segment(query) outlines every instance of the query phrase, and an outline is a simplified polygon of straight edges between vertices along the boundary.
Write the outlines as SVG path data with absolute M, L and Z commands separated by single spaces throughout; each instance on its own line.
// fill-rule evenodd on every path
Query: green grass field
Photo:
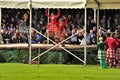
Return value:
M 22 64 L 14 63 L 4 63 L 2 64 L 1 62 L 0 67 L 0 80 L 120 80 L 120 69 L 111 68 L 105 69 L 100 69 L 99 66 L 87 66 L 85 67 L 81 65 L 71 65 L 49 64 L 41 64 L 38 69 L 37 65 Z

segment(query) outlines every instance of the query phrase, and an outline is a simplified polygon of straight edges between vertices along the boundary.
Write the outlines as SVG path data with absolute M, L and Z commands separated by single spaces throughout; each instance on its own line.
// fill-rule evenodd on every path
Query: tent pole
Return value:
M 99 26 L 99 9 L 97 9 L 97 43 L 99 41 L 98 38 L 99 38 L 98 34 Z
M 0 6 L 0 44 L 2 42 L 2 38 L 1 31 L 1 20 L 2 16 L 1 18 L 2 14 L 2 11 Z
M 47 44 L 49 44 L 49 40 L 48 38 L 47 40 Z M 49 38 L 49 34 L 47 32 L 47 37 Z M 49 8 L 48 10 L 48 16 L 49 14 Z M 49 17 L 48 19 L 48 24 L 49 22 Z
M 86 42 L 86 32 L 87 24 L 86 26 L 87 22 L 87 8 L 85 6 L 84 13 L 85 14 L 84 17 L 85 15 L 84 21 L 85 19 L 84 24 L 84 29 L 85 33 L 84 34 L 84 64 L 86 67 L 86 59 L 87 55 L 86 46 L 87 45 Z
M 94 21 L 96 21 L 96 9 L 94 9 Z
M 99 37 L 98 34 L 99 26 L 99 8 L 100 10 L 99 5 L 98 3 L 97 15 L 97 43 L 99 40 L 98 41 Z
M 1 24 L 2 12 L 2 8 L 0 8 L 0 44 L 3 44 L 3 38 L 1 34 Z
M 31 35 L 32 23 L 32 0 L 30 0 L 30 22 L 29 35 L 29 64 L 31 64 Z
M 0 7 L 0 30 L 1 32 L 1 23 L 2 13 L 2 9 Z M 2 33 L 0 33 L 0 34 L 1 34 Z

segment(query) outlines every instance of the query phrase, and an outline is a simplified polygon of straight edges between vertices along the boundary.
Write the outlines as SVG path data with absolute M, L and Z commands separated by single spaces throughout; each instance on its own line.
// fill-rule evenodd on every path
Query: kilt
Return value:
M 48 34 L 53 36 L 56 35 L 57 35 L 58 31 L 58 29 L 57 24 L 53 24 L 49 23 L 46 28 L 48 32 Z
M 65 39 L 65 37 L 66 31 L 64 30 L 62 31 L 60 31 L 60 39 L 61 41 Z
M 106 59 L 106 52 L 102 50 L 98 50 L 98 59 Z
M 120 48 L 117 48 L 116 51 L 116 58 L 119 59 L 120 59 Z
M 115 56 L 115 49 L 112 49 L 108 48 L 106 53 L 106 57 L 109 58 L 115 58 L 116 54 Z

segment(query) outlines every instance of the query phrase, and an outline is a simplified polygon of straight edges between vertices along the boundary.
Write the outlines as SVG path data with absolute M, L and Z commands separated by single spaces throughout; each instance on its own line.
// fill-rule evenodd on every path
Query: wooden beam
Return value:
M 5 49 L 16 48 L 25 49 L 29 48 L 28 44 L 1 44 L 0 47 L 0 49 Z M 37 48 L 46 49 L 50 48 L 54 46 L 53 44 L 31 44 L 32 49 L 33 48 Z M 77 45 L 65 44 L 65 48 L 68 49 L 84 49 L 84 45 Z M 87 49 L 91 49 L 96 50 L 97 48 L 97 46 L 95 45 L 87 45 Z M 56 46 L 55 49 L 62 49 L 60 46 L 62 45 L 59 46 Z

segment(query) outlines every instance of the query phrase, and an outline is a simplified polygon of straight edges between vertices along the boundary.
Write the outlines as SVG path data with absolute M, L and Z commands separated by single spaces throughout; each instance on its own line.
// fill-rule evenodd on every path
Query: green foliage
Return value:
M 71 55 L 64 51 L 50 51 L 46 53 L 40 57 L 40 63 L 45 64 L 65 64 L 63 63 L 72 64 L 82 64 L 82 62 L 75 58 Z M 0 62 L 15 62 L 24 63 L 28 63 L 29 57 L 29 52 L 27 48 L 27 50 L 17 49 L 10 49 L 8 50 L 0 50 Z M 93 64 L 97 63 L 96 56 L 95 58 L 96 54 L 94 53 L 90 54 L 89 52 L 87 55 L 87 64 Z M 38 57 L 39 52 L 38 54 L 38 49 L 32 49 L 32 58 L 36 57 L 37 55 Z M 82 59 L 84 58 L 84 53 L 80 53 L 79 51 L 77 52 L 73 51 L 72 53 L 73 53 Z M 40 53 L 41 53 L 45 51 L 46 50 L 42 50 L 41 48 Z
M 51 51 L 47 53 L 41 57 L 41 63 L 44 63 L 55 64 L 53 63 L 57 64 L 61 64 L 65 62 L 65 59 L 66 55 L 63 51 L 59 52 L 61 51 Z
M 28 51 L 26 50 L 19 50 L 15 49 L 12 49 L 8 50 L 0 50 L 0 53 L 1 57 L 5 59 L 4 63 L 5 61 L 8 62 L 27 62 L 28 60 L 27 61 L 28 57 L 27 59 L 28 55 Z

